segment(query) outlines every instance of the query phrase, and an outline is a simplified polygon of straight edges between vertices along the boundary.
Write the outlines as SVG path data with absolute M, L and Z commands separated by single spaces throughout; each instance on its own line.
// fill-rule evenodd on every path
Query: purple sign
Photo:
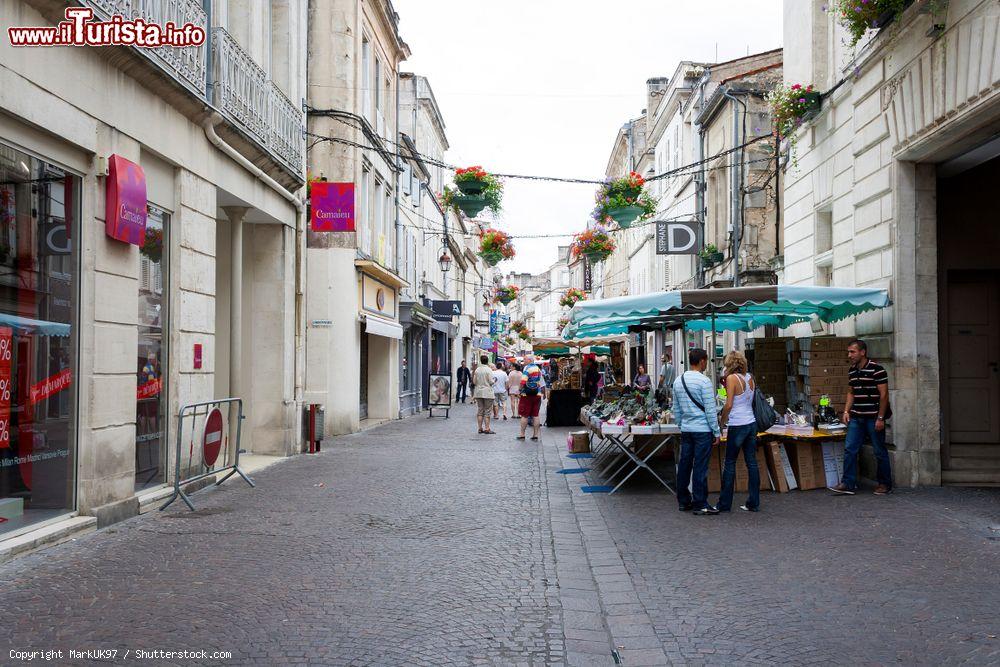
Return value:
M 317 232 L 350 232 L 355 231 L 354 203 L 354 183 L 338 183 L 322 181 L 311 182 L 311 230 Z
M 114 239 L 135 245 L 144 244 L 147 215 L 147 204 L 146 183 L 144 173 L 140 166 L 118 155 L 112 155 L 109 159 L 109 173 L 106 186 L 106 234 Z

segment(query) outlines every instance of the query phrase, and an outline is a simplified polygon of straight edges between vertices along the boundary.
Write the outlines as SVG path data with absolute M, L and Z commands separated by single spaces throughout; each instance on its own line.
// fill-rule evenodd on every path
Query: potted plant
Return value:
M 499 214 L 502 209 L 503 184 L 498 178 L 485 171 L 479 166 L 456 169 L 454 180 L 457 187 L 461 194 L 457 192 L 452 192 L 449 197 L 449 204 L 456 206 L 468 217 L 474 217 L 487 208 L 495 214 Z
M 591 263 L 603 262 L 616 248 L 615 243 L 604 227 L 596 226 L 585 231 L 575 236 L 572 246 L 574 256 L 584 255 Z
M 598 223 L 605 224 L 609 222 L 609 218 L 617 223 L 620 228 L 628 228 L 634 221 L 647 219 L 656 212 L 656 202 L 644 189 L 645 180 L 636 172 L 630 172 L 627 176 L 609 180 L 600 187 L 596 196 L 596 206 L 592 215 Z
M 713 244 L 710 243 L 705 245 L 699 253 L 703 265 L 705 268 L 718 264 L 723 261 L 724 257 L 723 253 L 719 251 L 717 247 Z
M 526 341 L 530 340 L 530 333 L 526 328 L 518 333 L 519 338 L 522 340 Z
M 586 299 L 586 293 L 582 290 L 578 288 L 570 288 L 564 293 L 559 302 L 560 306 L 571 308 L 578 302 Z
M 512 285 L 502 286 L 497 287 L 494 296 L 494 301 L 506 305 L 512 302 L 517 298 L 519 291 L 517 287 Z
M 499 230 L 490 228 L 484 231 L 481 238 L 479 254 L 489 266 L 494 266 L 504 259 L 512 259 L 515 255 L 514 248 L 509 235 Z
M 570 321 L 568 317 L 561 317 L 557 323 L 557 330 L 561 333 L 569 323 Z
M 884 27 L 897 17 L 913 0 L 835 0 L 829 6 L 829 10 L 835 14 L 838 21 L 847 31 L 850 38 L 849 44 L 852 48 L 858 43 L 869 29 L 879 29 Z

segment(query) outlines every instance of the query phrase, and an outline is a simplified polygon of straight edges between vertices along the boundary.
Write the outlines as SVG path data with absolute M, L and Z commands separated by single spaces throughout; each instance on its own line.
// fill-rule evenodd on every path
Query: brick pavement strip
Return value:
M 637 475 L 614 496 L 582 494 L 583 476 L 555 474 L 561 468 L 581 466 L 564 454 L 565 430 L 544 430 L 542 444 L 514 441 L 514 422 L 499 422 L 497 436 L 476 436 L 471 407 L 456 406 L 449 420 L 417 417 L 328 442 L 322 455 L 294 457 L 257 474 L 258 489 L 233 484 L 197 494 L 199 513 L 180 509 L 138 517 L 66 544 L 0 565 L 0 646 L 23 650 L 98 648 L 233 651 L 232 664 L 415 665 L 613 665 L 611 650 L 617 650 L 624 665 L 917 662 L 986 664 L 1000 662 L 1000 536 L 988 526 L 1000 524 L 1000 492 L 946 489 L 833 499 L 821 492 L 764 495 L 764 512 L 698 519 L 676 512 L 673 498 Z M 0 664 L 15 664 L 4 650 Z

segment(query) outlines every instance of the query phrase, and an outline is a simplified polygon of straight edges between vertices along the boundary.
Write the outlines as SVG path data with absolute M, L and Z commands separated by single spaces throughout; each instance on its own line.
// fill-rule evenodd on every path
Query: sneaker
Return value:
M 751 508 L 744 504 L 739 507 L 740 510 L 750 512 L 758 512 L 760 508 Z
M 875 489 L 873 493 L 880 496 L 885 495 L 891 494 L 893 490 L 889 487 L 879 484 Z
M 834 486 L 826 488 L 831 491 L 839 495 L 855 495 L 855 491 L 847 487 L 843 482 Z
M 709 505 L 704 508 L 694 511 L 692 515 L 701 516 L 718 515 L 719 511 L 716 507 Z

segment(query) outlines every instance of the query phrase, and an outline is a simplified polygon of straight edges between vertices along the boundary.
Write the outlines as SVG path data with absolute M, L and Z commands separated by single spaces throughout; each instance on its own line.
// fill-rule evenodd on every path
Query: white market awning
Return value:
M 403 327 L 398 323 L 392 320 L 371 315 L 363 315 L 362 320 L 365 325 L 365 332 L 372 335 L 376 335 L 392 339 L 401 340 L 403 337 Z

